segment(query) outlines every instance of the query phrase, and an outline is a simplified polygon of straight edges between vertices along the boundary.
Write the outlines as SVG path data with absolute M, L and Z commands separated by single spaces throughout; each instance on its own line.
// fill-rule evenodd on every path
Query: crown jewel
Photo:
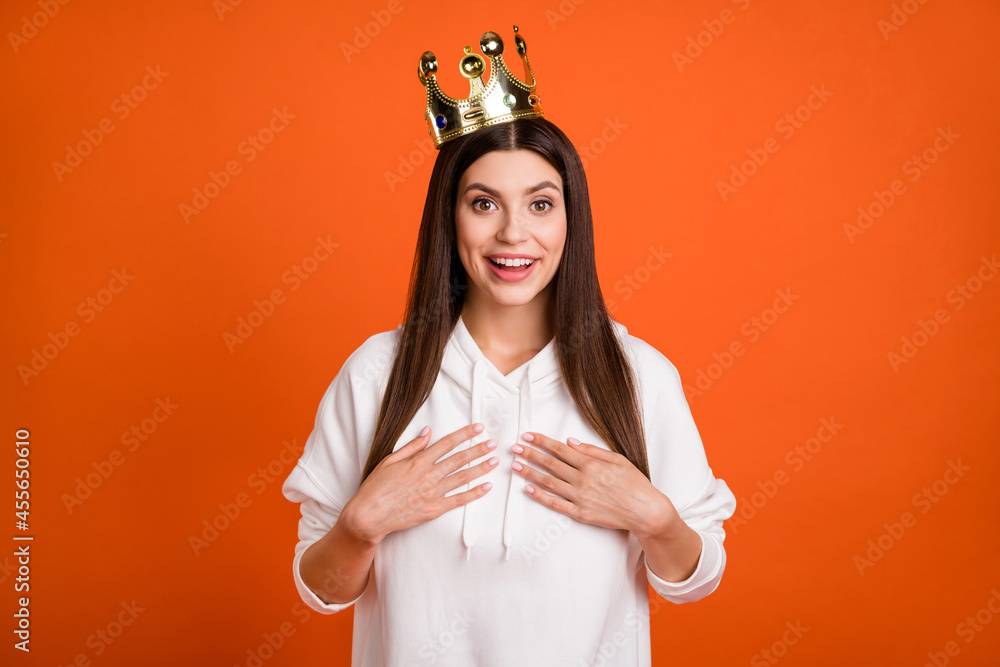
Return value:
M 468 46 L 459 64 L 460 72 L 470 83 L 470 93 L 468 99 L 456 99 L 445 94 L 439 86 L 436 77 L 438 65 L 435 54 L 427 50 L 422 56 L 418 66 L 418 78 L 425 87 L 427 100 L 425 117 L 435 148 L 450 140 L 488 126 L 511 121 L 523 117 L 543 116 L 539 96 L 535 93 L 536 83 L 526 55 L 526 43 L 514 25 L 515 45 L 524 67 L 525 83 L 513 75 L 503 59 L 503 41 L 495 31 L 484 32 L 480 41 L 480 49 L 491 61 L 490 81 L 484 85 L 481 77 L 485 72 L 485 61 Z

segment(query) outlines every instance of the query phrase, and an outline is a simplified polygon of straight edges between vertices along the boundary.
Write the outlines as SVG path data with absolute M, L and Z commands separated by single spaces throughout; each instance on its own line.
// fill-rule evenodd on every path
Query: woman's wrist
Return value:
M 341 604 L 357 598 L 364 590 L 368 580 L 369 572 L 379 540 L 373 539 L 365 530 L 359 530 L 354 520 L 353 508 L 345 506 L 338 519 L 326 534 L 305 550 L 300 561 L 300 576 L 307 587 L 325 604 Z
M 368 526 L 364 522 L 355 511 L 356 507 L 351 499 L 344 507 L 334 526 L 334 530 L 338 530 L 344 538 L 353 542 L 360 548 L 374 548 L 380 543 L 385 535 L 379 535 Z
M 687 526 L 684 521 L 680 518 L 668 497 L 657 490 L 659 501 L 654 509 L 650 511 L 646 508 L 636 514 L 639 519 L 640 523 L 632 527 L 630 531 L 642 544 L 652 538 L 669 539 L 680 537 Z

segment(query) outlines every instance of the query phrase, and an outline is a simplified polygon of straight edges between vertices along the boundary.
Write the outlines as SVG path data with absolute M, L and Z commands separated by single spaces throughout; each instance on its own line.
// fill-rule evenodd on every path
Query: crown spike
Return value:
M 514 24 L 515 44 L 525 70 L 525 78 L 522 82 L 509 70 L 503 58 L 503 40 L 496 32 L 486 31 L 480 39 L 480 49 L 490 61 L 490 78 L 484 85 L 485 60 L 466 46 L 464 55 L 459 62 L 460 73 L 470 82 L 469 98 L 459 99 L 450 97 L 441 90 L 436 77 L 438 63 L 433 53 L 428 51 L 422 55 L 418 69 L 418 78 L 425 87 L 427 103 L 424 115 L 436 149 L 446 142 L 488 126 L 511 121 L 519 118 L 544 116 L 536 90 L 536 82 L 527 59 L 525 42 Z
M 474 98 L 482 94 L 485 89 L 482 79 L 485 69 L 485 62 L 482 57 L 473 53 L 470 46 L 464 47 L 466 55 L 460 60 L 459 67 L 462 76 L 469 80 L 470 88 L 469 99 Z
M 501 37 L 496 32 L 488 31 L 482 35 L 480 42 L 480 48 L 486 56 L 491 57 L 500 56 L 503 52 L 503 42 Z
M 527 49 L 525 41 L 519 33 L 516 25 L 514 26 L 515 36 L 515 47 L 521 59 L 525 75 L 525 81 L 533 83 L 535 81 L 527 59 L 526 52 Z
M 438 66 L 436 57 L 434 53 L 430 51 L 425 51 L 422 55 L 418 65 L 418 77 L 421 83 L 427 86 L 426 78 L 436 74 Z
M 518 32 L 517 26 L 515 24 L 514 28 L 515 36 L 515 45 L 519 55 L 524 56 L 526 53 L 526 42 Z

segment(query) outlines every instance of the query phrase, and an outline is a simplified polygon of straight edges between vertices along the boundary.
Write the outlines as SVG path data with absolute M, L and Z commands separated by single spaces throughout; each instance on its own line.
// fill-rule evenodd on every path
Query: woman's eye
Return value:
M 529 204 L 529 208 L 535 212 L 542 213 L 546 212 L 554 206 L 549 200 L 538 200 Z M 477 198 L 472 203 L 473 208 L 480 212 L 486 212 L 492 210 L 490 207 L 495 205 L 491 200 L 484 198 Z

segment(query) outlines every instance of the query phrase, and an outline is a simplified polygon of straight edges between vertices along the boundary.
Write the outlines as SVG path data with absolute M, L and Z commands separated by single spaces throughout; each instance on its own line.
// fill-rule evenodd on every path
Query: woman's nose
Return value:
M 500 228 L 498 231 L 497 237 L 510 243 L 520 240 L 527 237 L 527 222 L 521 214 L 514 212 L 505 212 Z

